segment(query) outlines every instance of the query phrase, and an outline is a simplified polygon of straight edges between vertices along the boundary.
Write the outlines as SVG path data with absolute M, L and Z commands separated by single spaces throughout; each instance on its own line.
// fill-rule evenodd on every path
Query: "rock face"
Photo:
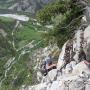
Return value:
M 57 69 L 54 69 L 49 72 L 47 76 L 43 77 L 45 76 L 42 76 L 41 83 L 33 86 L 22 87 L 21 90 L 90 90 L 90 70 L 83 60 L 83 56 L 82 58 L 82 62 L 79 56 L 81 48 L 81 45 L 85 50 L 84 46 L 85 48 L 88 44 L 89 42 L 90 44 L 90 33 L 89 35 L 90 31 L 90 26 L 86 27 L 84 31 L 80 30 L 77 31 L 74 38 L 73 43 L 69 45 L 73 45 L 73 47 L 74 48 L 70 49 L 70 54 L 73 49 L 73 52 L 75 52 L 74 57 L 73 55 L 74 61 L 70 61 L 70 63 L 69 63 L 64 67 L 66 68 L 63 68 L 63 64 L 64 66 L 66 61 L 64 60 L 68 60 L 65 57 L 65 55 L 68 53 L 65 51 L 68 43 L 71 43 L 68 41 L 65 43 L 59 56 L 57 67 Z M 81 37 L 83 34 L 84 42 L 84 43 L 83 42 L 83 41 Z M 82 43 L 83 43 L 83 45 L 81 44 Z
M 55 45 L 51 45 L 44 48 L 42 48 L 40 49 L 35 51 L 32 57 L 33 62 L 34 60 L 35 66 L 34 68 L 37 72 L 37 80 L 40 82 L 45 80 L 42 80 L 42 78 L 44 78 L 41 73 L 40 71 L 40 67 L 44 59 L 50 54 L 52 54 L 53 59 L 54 57 L 57 58 L 59 52 L 60 52 L 59 48 Z M 55 61 L 56 61 L 56 60 L 55 59 Z

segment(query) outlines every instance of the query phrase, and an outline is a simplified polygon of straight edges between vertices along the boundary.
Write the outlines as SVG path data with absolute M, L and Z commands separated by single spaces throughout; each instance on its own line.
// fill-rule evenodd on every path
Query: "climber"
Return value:
M 56 64 L 53 64 L 52 62 L 52 58 L 50 54 L 48 57 L 46 57 L 41 66 L 42 73 L 45 77 L 49 71 L 53 69 L 56 69 Z

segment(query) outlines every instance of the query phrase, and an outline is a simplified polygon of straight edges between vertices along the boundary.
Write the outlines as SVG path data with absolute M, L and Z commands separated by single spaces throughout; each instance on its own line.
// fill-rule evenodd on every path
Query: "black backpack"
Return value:
M 44 61 L 41 65 L 40 70 L 42 74 L 42 75 L 46 76 L 47 74 L 46 63 L 46 61 Z

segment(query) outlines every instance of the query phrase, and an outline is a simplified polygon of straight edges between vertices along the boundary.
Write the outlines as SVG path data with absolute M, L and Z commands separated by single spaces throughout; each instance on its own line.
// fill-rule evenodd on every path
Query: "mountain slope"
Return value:
M 32 80 L 32 74 L 34 74 L 34 72 L 33 68 L 34 62 L 32 60 L 32 55 L 34 50 L 40 47 L 42 47 L 42 42 L 41 33 L 38 31 L 40 31 L 42 27 L 38 26 L 35 23 L 33 26 L 33 21 L 29 20 L 28 22 L 19 21 L 19 23 L 17 20 L 9 18 L 4 17 L 0 17 L 0 81 L 1 79 L 0 84 L 1 85 L 0 90 L 20 90 L 18 89 L 22 84 L 26 83 L 27 84 L 31 84 L 37 82 Z M 34 76 L 33 76 L 34 79 L 36 77 Z
M 1 0 L 0 1 L 0 5 L 1 3 L 0 8 L 1 9 L 7 9 L 7 8 L 11 10 L 17 11 L 21 11 L 28 12 L 32 14 L 35 14 L 37 11 L 38 10 L 45 6 L 46 5 L 56 0 L 3 0 L 5 1 Z

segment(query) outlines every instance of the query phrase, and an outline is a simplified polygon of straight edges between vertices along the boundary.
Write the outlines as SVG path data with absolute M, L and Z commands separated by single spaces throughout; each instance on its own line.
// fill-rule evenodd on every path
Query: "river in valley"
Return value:
M 29 17 L 28 17 L 25 15 L 12 14 L 0 14 L 0 17 L 5 17 L 15 19 L 21 21 L 29 21 Z

